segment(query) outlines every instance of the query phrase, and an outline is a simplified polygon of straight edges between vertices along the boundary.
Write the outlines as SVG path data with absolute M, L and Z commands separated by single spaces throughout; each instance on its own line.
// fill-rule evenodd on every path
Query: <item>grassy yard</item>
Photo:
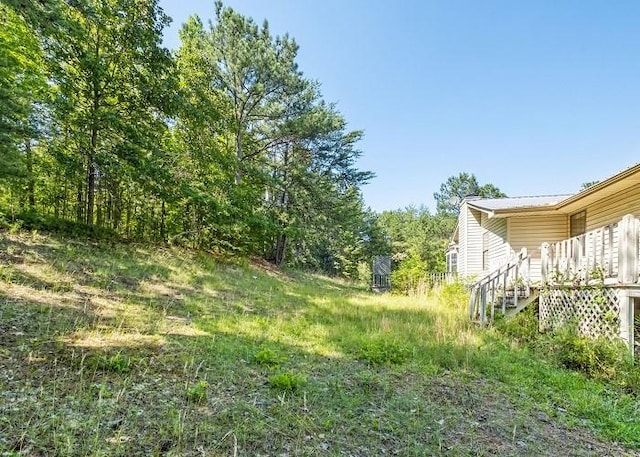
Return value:
M 258 262 L 224 262 L 207 255 L 178 249 L 87 243 L 37 235 L 0 233 L 0 456 L 161 456 L 332 456 L 637 455 L 640 444 L 640 398 L 558 367 L 490 330 L 476 328 L 466 321 L 464 296 L 450 288 L 422 298 L 372 294 L 352 285 L 314 275 L 280 272 Z

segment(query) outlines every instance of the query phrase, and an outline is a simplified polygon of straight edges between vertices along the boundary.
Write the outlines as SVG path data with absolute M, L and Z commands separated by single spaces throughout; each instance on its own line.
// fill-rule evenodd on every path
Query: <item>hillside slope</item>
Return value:
M 509 345 L 490 332 L 469 326 L 462 310 L 451 307 L 457 296 L 443 294 L 425 299 L 373 295 L 348 284 L 313 275 L 281 272 L 260 264 L 220 262 L 205 254 L 176 249 L 87 243 L 31 234 L 8 235 L 0 233 L 0 455 L 190 456 L 413 455 L 635 455 L 640 436 L 637 414 L 638 399 L 615 392 L 578 374 L 554 368 L 523 350 Z

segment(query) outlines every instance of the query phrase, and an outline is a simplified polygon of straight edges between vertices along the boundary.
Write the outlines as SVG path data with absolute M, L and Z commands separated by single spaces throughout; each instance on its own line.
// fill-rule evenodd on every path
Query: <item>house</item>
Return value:
M 539 272 L 540 257 L 539 248 L 544 241 L 558 241 L 567 237 L 567 216 L 554 211 L 554 205 L 571 195 L 561 196 L 547 196 L 485 199 L 474 197 L 468 197 L 462 202 L 456 228 L 447 255 L 449 259 L 448 265 L 457 267 L 456 272 L 462 277 L 481 277 L 496 269 L 513 257 L 524 247 L 530 252 L 534 261 L 533 271 Z M 539 273 L 534 275 L 539 280 Z
M 541 247 L 543 243 L 551 244 L 576 237 L 619 221 L 628 213 L 640 218 L 640 163 L 573 195 L 561 195 L 488 199 L 474 197 L 468 197 L 462 201 L 457 225 L 447 252 L 447 270 L 456 272 L 462 277 L 483 277 L 506 263 L 525 247 L 531 260 L 530 278 L 534 281 L 542 280 L 541 261 Z
M 634 335 L 634 320 L 640 313 L 640 163 L 572 195 L 561 195 L 491 199 L 468 197 L 462 202 L 456 227 L 447 251 L 447 268 L 461 277 L 478 281 L 472 285 L 470 317 L 484 322 L 492 317 L 497 306 L 506 314 L 518 312 L 530 303 L 539 302 L 540 329 L 553 329 L 570 321 L 575 322 L 584 334 L 620 337 L 633 349 L 635 341 L 640 335 Z

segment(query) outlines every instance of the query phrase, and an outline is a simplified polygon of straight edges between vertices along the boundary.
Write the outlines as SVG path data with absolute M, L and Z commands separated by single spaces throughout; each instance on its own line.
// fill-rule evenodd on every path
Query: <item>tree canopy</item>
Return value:
M 440 187 L 440 191 L 433 194 L 436 204 L 437 213 L 443 215 L 458 215 L 462 201 L 465 197 L 474 196 L 489 198 L 499 198 L 507 196 L 498 188 L 492 184 L 479 185 L 478 181 L 474 174 L 463 172 L 455 176 L 449 177 Z
M 162 46 L 162 34 L 170 19 L 155 0 L 7 0 L 0 8 L 4 21 L 0 33 L 0 97 L 7 101 L 0 105 L 0 220 L 18 218 L 27 224 L 145 241 L 180 244 L 221 253 L 259 256 L 280 265 L 286 264 L 352 277 L 361 276 L 375 254 L 393 254 L 398 266 L 410 264 L 423 272 L 444 269 L 444 252 L 461 199 L 470 194 L 496 198 L 505 195 L 493 184 L 480 185 L 473 174 L 463 173 L 449 178 L 435 195 L 438 210 L 432 215 L 425 207 L 375 213 L 364 205 L 361 189 L 374 175 L 358 168 L 359 144 L 365 132 L 349 129 L 346 118 L 321 94 L 320 83 L 306 76 L 298 64 L 298 46 L 293 37 L 273 35 L 266 21 L 260 25 L 217 0 L 213 6 L 211 22 L 192 15 L 180 28 L 180 47 L 172 52 Z
M 377 238 L 373 214 L 363 204 L 361 189 L 374 175 L 357 167 L 361 131 L 348 129 L 346 120 L 334 105 L 324 100 L 318 82 L 306 77 L 297 63 L 298 46 L 292 37 L 273 35 L 267 23 L 260 25 L 218 1 L 213 5 L 211 22 L 192 15 L 180 28 L 180 47 L 172 53 L 162 46 L 162 34 L 170 19 L 155 0 L 63 0 L 31 1 L 11 0 L 0 6 L 4 21 L 0 34 L 0 94 L 5 102 L 0 107 L 0 217 L 19 217 L 30 223 L 71 227 L 138 240 L 178 243 L 219 252 L 259 255 L 274 262 L 319 268 L 337 274 L 354 275 L 359 262 L 368 261 Z

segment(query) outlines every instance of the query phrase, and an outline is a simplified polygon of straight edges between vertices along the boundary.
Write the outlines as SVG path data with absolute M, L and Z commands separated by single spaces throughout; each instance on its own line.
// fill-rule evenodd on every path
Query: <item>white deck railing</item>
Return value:
M 554 243 L 543 243 L 541 247 L 541 273 L 543 282 L 550 284 L 564 283 L 581 284 L 587 284 L 591 281 L 603 281 L 610 284 L 638 284 L 638 265 L 640 258 L 638 250 L 640 235 L 640 220 L 632 215 L 626 215 L 618 222 L 590 231 L 578 236 Z
M 526 248 L 522 248 L 519 254 L 510 259 L 506 264 L 501 266 L 470 286 L 469 316 L 471 320 L 485 324 L 488 319 L 494 320 L 496 304 L 501 307 L 502 314 L 506 313 L 507 301 L 517 309 L 519 299 L 529 298 L 531 289 L 530 273 L 531 267 L 531 258 Z

